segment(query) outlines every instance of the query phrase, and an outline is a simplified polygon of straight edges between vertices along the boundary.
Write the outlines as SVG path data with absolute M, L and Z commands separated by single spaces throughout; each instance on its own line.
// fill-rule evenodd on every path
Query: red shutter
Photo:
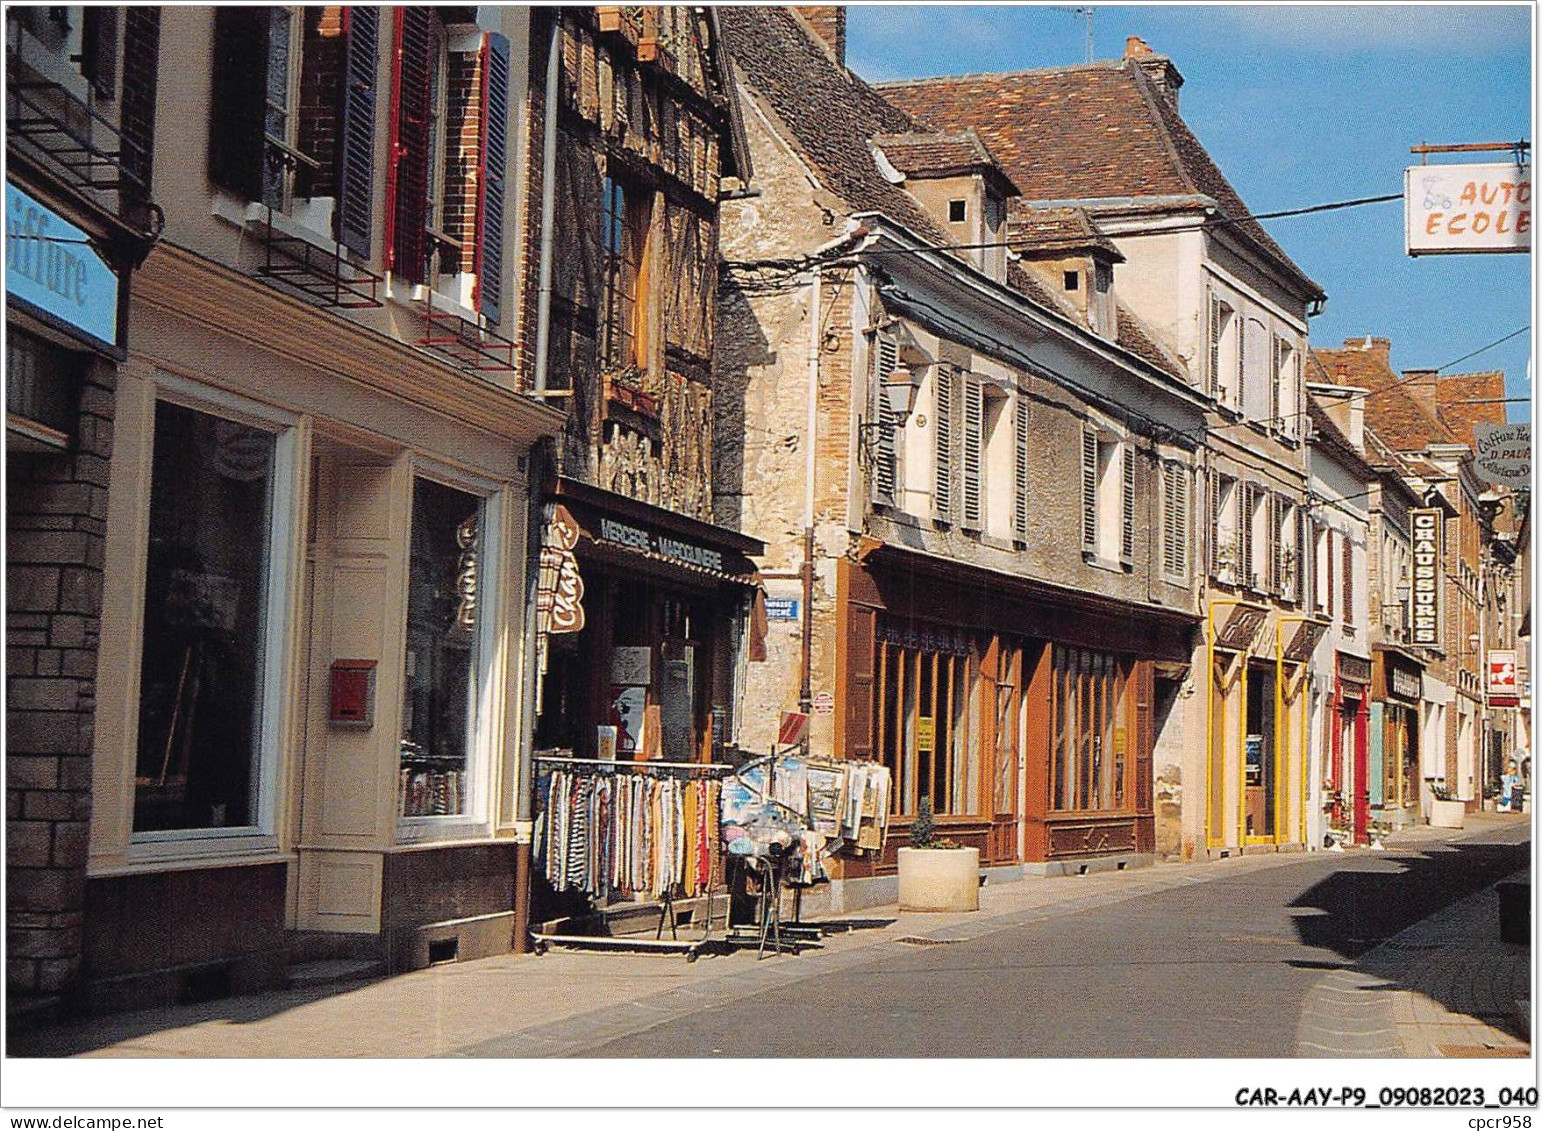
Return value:
M 509 64 L 509 40 L 494 32 L 487 37 L 483 51 L 483 106 L 480 196 L 478 213 L 477 302 L 480 313 L 494 326 L 501 322 L 501 311 L 507 152 Z
M 264 150 L 264 124 L 269 25 L 269 9 L 242 7 L 218 7 L 213 10 L 214 30 L 209 128 L 208 174 L 212 183 L 250 200 L 261 200 Z
M 421 7 L 400 7 L 395 10 L 395 26 L 390 153 L 388 165 L 386 267 L 410 282 L 424 282 L 427 252 L 428 162 L 433 10 Z
M 346 9 L 346 49 L 337 171 L 337 240 L 360 257 L 368 258 L 371 252 L 373 205 L 373 171 L 379 40 L 379 9 L 374 7 L 353 7 Z

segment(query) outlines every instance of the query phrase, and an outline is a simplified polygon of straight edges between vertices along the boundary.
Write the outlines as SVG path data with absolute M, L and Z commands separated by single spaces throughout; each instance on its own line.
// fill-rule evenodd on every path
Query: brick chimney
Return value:
M 1153 83 L 1167 98 L 1175 110 L 1178 106 L 1179 91 L 1184 81 L 1183 76 L 1168 57 L 1155 54 L 1147 43 L 1138 36 L 1127 36 L 1124 59 L 1135 62 Z
M 1403 371 L 1403 389 L 1433 418 L 1439 420 L 1437 393 L 1438 372 L 1433 369 L 1409 369 Z
M 793 6 L 792 10 L 802 17 L 839 66 L 845 68 L 846 28 L 846 7 L 842 5 L 830 6 Z

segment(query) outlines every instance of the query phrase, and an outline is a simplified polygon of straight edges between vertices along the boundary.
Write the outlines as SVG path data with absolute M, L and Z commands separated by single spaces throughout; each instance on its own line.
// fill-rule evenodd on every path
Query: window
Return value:
M 967 220 L 967 202 L 963 199 L 955 199 L 948 202 L 948 218 L 950 223 L 961 223 Z
M 1315 608 L 1317 612 L 1330 619 L 1334 616 L 1334 573 L 1333 532 L 1331 528 L 1314 524 L 1314 555 L 1316 563 L 1315 594 Z
M 1270 590 L 1273 547 L 1273 525 L 1271 521 L 1272 505 L 1268 495 L 1260 485 L 1248 483 L 1243 485 L 1242 543 L 1241 548 L 1242 583 L 1254 591 L 1266 592 Z
M 481 703 L 481 633 L 491 573 L 484 558 L 485 503 L 478 496 L 421 477 L 414 480 L 408 591 L 407 640 L 401 716 L 399 815 L 403 818 L 465 816 L 472 813 L 474 760 Z
M 1133 561 L 1135 522 L 1135 473 L 1133 445 L 1113 438 L 1085 424 L 1082 432 L 1081 503 L 1082 548 L 1084 555 L 1106 562 L 1118 562 L 1128 569 Z
M 1300 355 L 1293 340 L 1277 335 L 1274 339 L 1274 385 L 1276 392 L 1275 416 L 1280 430 L 1287 438 L 1295 439 L 1301 435 L 1302 408 L 1300 403 L 1301 369 Z
M 1273 580 L 1275 593 L 1285 601 L 1297 602 L 1301 600 L 1301 578 L 1299 536 L 1300 511 L 1297 505 L 1283 496 L 1274 496 L 1275 507 L 1274 552 L 1274 569 Z
M 1063 274 L 1063 286 L 1066 291 L 1073 292 L 1079 289 L 1080 283 L 1079 271 L 1065 271 Z
M 1051 809 L 1061 812 L 1129 809 L 1130 735 L 1127 698 L 1128 664 L 1113 655 L 1056 644 L 1052 656 Z
M 937 814 L 972 815 L 981 809 L 979 711 L 970 709 L 981 686 L 978 651 L 966 635 L 940 628 L 905 626 L 881 620 L 878 627 L 877 685 L 875 741 L 878 755 L 893 775 L 895 812 L 902 814 L 916 813 L 921 797 L 930 798 Z
M 187 830 L 247 829 L 263 824 L 262 797 L 266 665 L 270 663 L 268 632 L 271 563 L 275 544 L 273 515 L 277 437 L 271 432 L 163 400 L 155 406 L 133 825 L 135 833 Z
M 647 317 L 650 278 L 648 252 L 651 223 L 651 194 L 608 177 L 605 183 L 602 219 L 607 291 L 604 312 L 602 354 L 607 364 L 614 368 L 637 367 L 646 371 L 649 347 Z
M 1239 556 L 1241 547 L 1239 533 L 1240 490 L 1236 479 L 1217 473 L 1211 475 L 1209 530 L 1210 536 L 1210 572 L 1215 579 L 1224 584 L 1238 585 L 1241 577 Z
M 1270 364 L 1271 339 L 1267 327 L 1258 318 L 1247 318 L 1243 327 L 1244 333 L 1240 346 L 1239 370 L 1241 374 L 1243 410 L 1248 418 L 1266 426 L 1272 425 L 1275 416 L 1276 382 Z
M 993 384 L 985 389 L 983 400 L 983 467 L 984 529 L 991 536 L 1005 540 L 1013 538 L 1015 524 L 1015 488 L 1017 469 L 1014 446 L 1013 399 L 1003 388 Z
M 501 35 L 477 30 L 472 8 L 403 7 L 394 9 L 396 55 L 392 79 L 391 158 L 387 168 L 385 267 L 410 284 L 431 284 L 455 304 L 472 307 L 492 324 L 500 321 L 508 118 L 509 42 Z
M 1162 559 L 1164 576 L 1175 584 L 1186 584 L 1188 580 L 1190 531 L 1189 473 L 1187 468 L 1175 462 L 1163 462 L 1162 466 L 1163 496 L 1163 546 Z
M 1240 380 L 1243 344 L 1241 321 L 1234 307 L 1212 292 L 1209 298 L 1208 381 L 1208 392 L 1222 404 L 1233 409 L 1240 407 Z

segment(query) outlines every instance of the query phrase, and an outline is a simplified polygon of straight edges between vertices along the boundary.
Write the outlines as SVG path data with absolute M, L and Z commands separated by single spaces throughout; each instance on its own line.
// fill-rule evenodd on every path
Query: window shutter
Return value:
M 492 33 L 484 46 L 484 76 L 482 176 L 480 180 L 479 245 L 477 260 L 478 310 L 492 326 L 501 323 L 501 311 L 507 150 L 509 65 L 509 42 L 502 34 Z
M 151 6 L 132 6 L 124 8 L 124 71 L 122 96 L 120 106 L 120 123 L 124 140 L 122 160 L 126 172 L 137 180 L 144 196 L 148 198 L 151 186 L 157 76 L 159 67 L 160 8 Z
M 250 200 L 261 200 L 264 151 L 265 88 L 268 50 L 269 12 L 267 8 L 241 7 L 216 7 L 213 12 L 214 22 L 209 130 L 208 176 L 214 184 Z
M 1120 556 L 1122 564 L 1129 566 L 1133 561 L 1135 542 L 1135 515 L 1136 495 L 1135 490 L 1136 452 L 1133 442 L 1126 442 L 1121 449 L 1121 467 L 1122 481 L 1121 504 L 1121 533 Z
M 1081 540 L 1083 553 L 1097 553 L 1097 505 L 1098 437 L 1095 430 L 1084 424 L 1082 434 L 1081 463 Z
M 1235 378 L 1232 389 L 1232 405 L 1240 409 L 1249 404 L 1249 396 L 1247 392 L 1248 378 L 1246 363 L 1247 322 L 1240 310 L 1234 314 L 1236 329 L 1235 337 L 1236 351 Z
M 1291 356 L 1292 360 L 1291 372 L 1289 376 L 1290 386 L 1290 396 L 1287 403 L 1286 424 L 1285 429 L 1288 436 L 1293 439 L 1298 439 L 1302 436 L 1303 422 L 1303 413 L 1302 396 L 1303 392 L 1302 373 L 1302 354 L 1305 347 L 1304 343 L 1299 343 Z
M 1284 548 L 1283 526 L 1285 511 L 1285 499 L 1281 496 L 1271 493 L 1269 500 L 1268 516 L 1271 554 L 1270 559 L 1270 574 L 1267 587 L 1269 592 L 1283 596 L 1284 572 L 1283 554 Z
M 1013 530 L 1017 539 L 1026 542 L 1028 538 L 1029 516 L 1028 416 L 1029 410 L 1027 399 L 1019 389 L 1014 398 L 1014 511 Z
M 1211 469 L 1208 478 L 1208 524 L 1207 529 L 1209 557 L 1209 572 L 1212 577 L 1218 577 L 1220 570 L 1221 536 L 1221 481 L 1219 473 Z
M 387 179 L 387 235 L 384 266 L 411 282 L 423 282 L 427 251 L 426 224 L 428 201 L 429 128 L 433 11 L 422 7 L 396 7 L 391 132 Z
M 1304 504 L 1296 506 L 1296 526 L 1297 560 L 1294 598 L 1302 608 L 1306 608 L 1308 589 L 1308 570 L 1307 565 L 1311 555 L 1308 544 L 1308 521 L 1306 515 L 1306 508 Z
M 98 98 L 110 101 L 116 96 L 119 13 L 117 8 L 92 6 L 84 9 L 82 25 L 81 70 Z
M 368 258 L 371 252 L 373 196 L 373 169 L 379 37 L 379 7 L 354 6 L 345 9 L 346 39 L 337 176 L 337 240 L 360 257 Z
M 881 333 L 876 338 L 877 412 L 878 423 L 875 459 L 875 502 L 891 505 L 895 504 L 897 470 L 896 463 L 895 422 L 883 387 L 898 366 L 898 344 L 892 337 Z
M 1343 593 L 1343 621 L 1346 626 L 1354 624 L 1354 578 L 1353 541 L 1345 534 L 1342 541 L 1343 551 L 1342 579 Z
M 848 605 L 844 662 L 845 673 L 842 748 L 847 758 L 869 758 L 873 756 L 876 632 L 877 610 L 851 601 Z
M 933 496 L 935 517 L 942 521 L 950 521 L 952 513 L 952 441 L 954 372 L 951 366 L 939 364 L 935 370 L 933 415 L 934 423 L 934 473 Z
M 1178 463 L 1164 463 L 1163 468 L 1163 496 L 1164 500 L 1163 529 L 1163 569 L 1169 577 L 1181 580 L 1187 580 L 1188 566 L 1189 519 L 1188 470 Z
M 1246 483 L 1241 485 L 1237 525 L 1239 551 L 1237 555 L 1238 565 L 1238 576 L 1237 583 L 1241 586 L 1256 588 L 1253 572 L 1253 512 L 1256 501 L 1255 496 L 1256 488 L 1254 484 Z
M 1209 295 L 1209 337 L 1208 382 L 1207 389 L 1210 396 L 1219 396 L 1220 339 L 1221 335 L 1221 301 L 1212 291 Z
M 1331 620 L 1335 615 L 1336 595 L 1335 576 L 1334 533 L 1331 527 L 1325 530 L 1323 538 L 1325 578 L 1326 612 Z
M 979 376 L 966 370 L 963 375 L 964 408 L 963 433 L 963 524 L 966 529 L 979 530 L 982 524 L 982 481 L 983 399 L 983 390 Z

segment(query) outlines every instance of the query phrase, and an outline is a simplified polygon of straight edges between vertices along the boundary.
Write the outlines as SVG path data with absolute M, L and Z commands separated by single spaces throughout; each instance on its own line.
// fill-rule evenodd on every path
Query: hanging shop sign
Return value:
M 1529 422 L 1509 424 L 1474 424 L 1473 429 L 1475 452 L 1472 466 L 1479 477 L 1491 485 L 1518 489 L 1529 487 L 1531 475 L 1531 427 Z
M 1371 682 L 1372 668 L 1370 660 L 1337 652 L 1337 671 L 1339 679 L 1344 682 L 1367 685 Z
M 540 555 L 536 607 L 537 633 L 537 702 L 541 696 L 548 664 L 549 637 L 554 634 L 570 634 L 582 631 L 586 622 L 583 604 L 584 586 L 573 550 L 578 542 L 581 528 L 562 504 L 549 504 L 542 509 L 546 522 Z
M 1427 165 L 1408 167 L 1405 173 L 1405 247 L 1408 255 L 1472 253 L 1525 253 L 1531 248 L 1531 168 L 1510 163 Z
M 1413 608 L 1412 642 L 1417 645 L 1438 647 L 1440 643 L 1440 599 L 1442 530 L 1443 514 L 1438 508 L 1410 510 L 1413 558 L 1412 598 Z
M 1487 689 L 1489 705 L 1495 707 L 1514 707 L 1519 705 L 1520 686 L 1516 652 L 1512 650 L 1490 650 L 1488 654 L 1488 672 Z
M 1320 620 L 1300 620 L 1296 625 L 1294 633 L 1289 642 L 1282 650 L 1282 659 L 1287 662 L 1304 663 L 1309 659 L 1327 630 L 1328 622 Z
M 98 348 L 112 350 L 118 346 L 119 276 L 92 244 L 86 232 L 67 221 L 15 185 L 7 183 L 5 199 L 6 248 L 6 298 L 42 320 Z
M 1248 605 L 1237 605 L 1232 607 L 1227 619 L 1217 631 L 1214 640 L 1215 646 L 1240 652 L 1248 651 L 1267 618 L 1268 610 L 1262 606 Z
M 1389 677 L 1388 692 L 1390 697 L 1415 705 L 1420 699 L 1421 687 L 1421 679 L 1419 675 L 1404 669 L 1388 666 Z

